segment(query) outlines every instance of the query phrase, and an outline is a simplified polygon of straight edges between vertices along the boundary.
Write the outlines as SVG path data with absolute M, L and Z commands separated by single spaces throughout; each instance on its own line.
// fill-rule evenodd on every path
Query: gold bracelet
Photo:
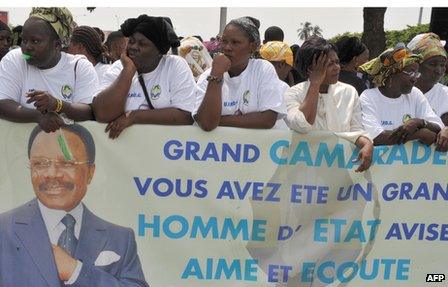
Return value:
M 55 111 L 56 113 L 60 113 L 62 109 L 63 105 L 62 100 L 60 99 L 56 99 L 57 103 Z

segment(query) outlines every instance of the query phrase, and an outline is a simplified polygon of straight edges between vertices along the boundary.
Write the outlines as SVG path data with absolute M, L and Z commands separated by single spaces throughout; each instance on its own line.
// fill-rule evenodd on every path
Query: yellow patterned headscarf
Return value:
M 433 33 L 426 33 L 424 34 L 420 34 L 414 37 L 407 46 L 411 50 L 415 53 L 422 55 L 423 59 L 422 61 L 425 61 L 430 58 L 436 56 L 442 56 L 446 58 L 447 56 L 446 52 L 440 40 L 439 36 Z
M 59 37 L 63 48 L 68 47 L 73 30 L 76 26 L 71 13 L 67 8 L 63 7 L 33 7 L 29 17 L 36 17 L 41 19 L 49 23 L 55 31 Z
M 271 41 L 262 45 L 260 49 L 260 54 L 263 59 L 270 61 L 285 61 L 288 65 L 293 66 L 293 53 L 289 46 L 289 45 L 284 42 L 278 41 Z
M 378 86 L 385 86 L 386 79 L 391 75 L 402 71 L 404 68 L 413 63 L 420 63 L 423 56 L 416 54 L 412 53 L 410 50 L 402 46 L 392 49 L 388 49 L 379 56 L 360 66 L 359 69 L 369 74 L 373 77 L 373 82 Z

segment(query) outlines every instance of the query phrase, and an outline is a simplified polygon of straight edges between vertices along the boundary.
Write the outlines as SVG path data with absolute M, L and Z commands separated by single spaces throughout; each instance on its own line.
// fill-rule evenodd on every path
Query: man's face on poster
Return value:
M 32 184 L 36 195 L 40 202 L 49 208 L 69 211 L 76 207 L 81 201 L 85 195 L 88 185 L 92 179 L 95 168 L 94 164 L 88 163 L 88 158 L 85 146 L 81 139 L 76 134 L 66 130 L 63 130 L 51 133 L 40 132 L 36 137 L 32 145 L 30 153 L 30 164 Z M 64 149 L 62 148 L 57 136 L 63 134 L 67 148 L 64 154 Z M 71 155 L 67 156 L 67 149 Z

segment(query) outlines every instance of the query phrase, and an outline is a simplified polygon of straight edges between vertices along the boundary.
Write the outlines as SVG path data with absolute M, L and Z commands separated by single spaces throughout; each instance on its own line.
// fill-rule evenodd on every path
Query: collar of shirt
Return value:
M 73 209 L 69 212 L 62 210 L 57 210 L 48 208 L 44 205 L 38 200 L 38 205 L 42 215 L 44 223 L 46 227 L 51 243 L 57 245 L 58 240 L 61 234 L 66 228 L 61 221 L 64 216 L 68 213 L 72 215 L 76 219 L 75 230 L 75 236 L 78 240 L 80 232 L 84 208 L 82 203 L 80 203 Z

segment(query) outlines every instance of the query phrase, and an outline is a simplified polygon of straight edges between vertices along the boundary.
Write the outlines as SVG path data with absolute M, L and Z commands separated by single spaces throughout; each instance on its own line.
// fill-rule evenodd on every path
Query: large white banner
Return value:
M 299 134 L 291 131 L 223 128 L 207 133 L 194 126 L 180 127 L 145 125 L 134 126 L 124 131 L 117 140 L 110 140 L 104 132 L 105 125 L 90 122 L 82 124 L 93 134 L 96 147 L 96 170 L 83 201 L 92 212 L 110 222 L 133 229 L 136 237 L 138 252 L 146 279 L 151 287 L 189 286 L 437 286 L 425 281 L 440 277 L 426 275 L 446 273 L 448 234 L 447 211 L 448 189 L 446 170 L 447 155 L 415 142 L 398 146 L 376 147 L 373 166 L 366 173 L 355 173 L 357 153 L 353 145 L 332 133 Z M 34 198 L 27 153 L 28 137 L 34 125 L 0 122 L 0 212 L 11 210 Z

